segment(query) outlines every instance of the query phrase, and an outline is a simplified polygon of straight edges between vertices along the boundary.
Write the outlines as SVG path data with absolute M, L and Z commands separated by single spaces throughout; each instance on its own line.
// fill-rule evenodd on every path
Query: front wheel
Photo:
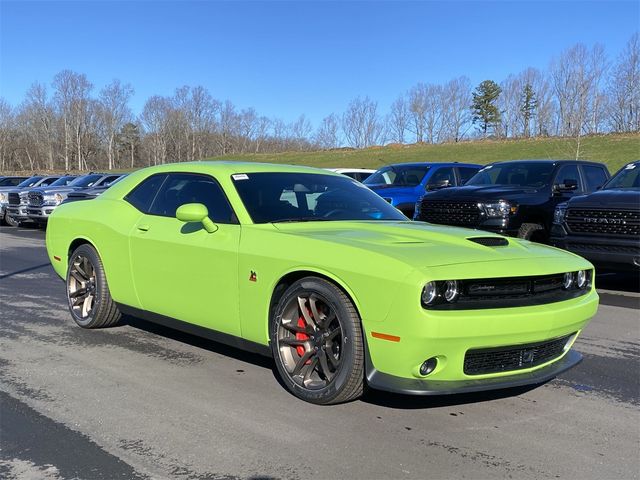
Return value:
M 19 222 L 14 218 L 12 216 L 6 215 L 5 217 L 5 221 L 9 226 L 16 227 L 19 225 Z
M 83 328 L 98 328 L 114 326 L 120 319 L 121 314 L 111 296 L 105 274 L 103 265 L 95 248 L 88 244 L 83 244 L 74 250 L 70 257 L 66 279 L 68 303 L 70 312 L 75 322 Z
M 335 404 L 354 400 L 362 394 L 364 383 L 364 353 L 360 318 L 351 300 L 335 285 L 321 278 L 307 277 L 292 284 L 286 291 L 276 306 L 271 323 L 271 346 L 278 373 L 289 390 L 300 399 L 317 404 Z

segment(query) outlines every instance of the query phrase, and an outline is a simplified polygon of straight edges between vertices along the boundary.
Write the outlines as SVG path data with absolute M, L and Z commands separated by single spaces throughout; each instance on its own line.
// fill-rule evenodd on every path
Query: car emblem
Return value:
M 585 223 L 602 224 L 626 224 L 626 221 L 622 219 L 614 219 L 600 218 L 586 217 L 583 219 Z
M 257 282 L 257 275 L 255 271 L 252 271 L 250 272 L 249 281 L 253 282 Z
M 535 350 L 524 350 L 522 354 L 522 363 L 532 363 L 534 360 Z

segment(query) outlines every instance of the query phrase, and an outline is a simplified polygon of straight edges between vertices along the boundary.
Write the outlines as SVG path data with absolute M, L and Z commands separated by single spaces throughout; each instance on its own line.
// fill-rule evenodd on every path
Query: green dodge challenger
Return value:
M 115 325 L 124 313 L 273 357 L 280 377 L 293 394 L 306 401 L 325 405 L 359 398 L 365 387 L 421 395 L 458 393 L 541 383 L 578 363 L 582 357 L 570 347 L 598 307 L 592 265 L 581 257 L 539 244 L 478 231 L 412 222 L 367 187 L 345 176 L 314 168 L 233 162 L 194 162 L 151 167 L 132 174 L 94 200 L 61 205 L 50 218 L 46 240 L 49 257 L 56 271 L 66 282 L 69 309 L 76 324 L 88 329 Z

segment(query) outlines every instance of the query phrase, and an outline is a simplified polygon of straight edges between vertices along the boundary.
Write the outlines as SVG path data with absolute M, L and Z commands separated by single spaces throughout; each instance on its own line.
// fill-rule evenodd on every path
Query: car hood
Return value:
M 329 222 L 281 223 L 273 225 L 277 230 L 286 234 L 310 237 L 320 241 L 329 242 L 355 247 L 394 257 L 414 267 L 432 267 L 453 264 L 480 262 L 490 262 L 540 257 L 549 257 L 566 258 L 567 253 L 544 245 L 498 235 L 482 231 L 427 224 L 422 222 L 342 221 Z M 506 246 L 494 247 L 483 246 L 468 239 L 479 237 L 505 238 L 510 243 Z
M 618 208 L 640 210 L 640 189 L 624 188 L 619 189 L 610 189 L 600 190 L 587 195 L 578 196 L 571 199 L 568 203 L 569 208 Z
M 460 199 L 467 200 L 519 200 L 528 195 L 534 195 L 538 193 L 538 189 L 527 187 L 500 185 L 483 185 L 481 186 L 471 185 L 445 188 L 437 191 L 429 192 L 425 195 L 425 199 L 436 200 L 456 200 Z

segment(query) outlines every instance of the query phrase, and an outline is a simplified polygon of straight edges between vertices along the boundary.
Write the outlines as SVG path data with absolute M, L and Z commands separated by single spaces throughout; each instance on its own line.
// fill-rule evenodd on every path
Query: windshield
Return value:
M 40 176 L 35 176 L 27 179 L 22 182 L 18 185 L 17 184 L 17 188 L 29 187 L 33 186 L 44 177 Z
M 391 165 L 380 169 L 368 177 L 363 183 L 369 186 L 387 186 L 414 187 L 420 184 L 430 167 L 428 166 L 404 165 L 406 166 L 399 165 L 395 166 Z
M 319 221 L 338 220 L 385 220 L 404 221 L 408 219 L 379 196 L 358 182 L 345 176 L 340 176 L 304 173 L 285 173 L 270 172 L 231 175 L 235 186 L 254 223 Z
M 640 163 L 633 163 L 628 165 L 618 172 L 603 188 L 604 189 L 638 188 L 640 188 Z
M 79 177 L 74 180 L 74 181 L 69 184 L 69 186 L 78 187 L 84 188 L 92 186 L 96 181 L 100 179 L 104 175 L 96 174 L 92 174 Z
M 554 167 L 554 163 L 540 162 L 521 162 L 489 165 L 483 168 L 466 182 L 465 185 L 506 185 L 539 188 L 544 187 L 550 184 L 552 172 Z
M 68 185 L 73 182 L 73 180 L 77 177 L 73 176 L 64 176 L 66 177 L 61 177 L 56 180 L 48 186 L 56 187 L 59 186 L 64 186 Z

